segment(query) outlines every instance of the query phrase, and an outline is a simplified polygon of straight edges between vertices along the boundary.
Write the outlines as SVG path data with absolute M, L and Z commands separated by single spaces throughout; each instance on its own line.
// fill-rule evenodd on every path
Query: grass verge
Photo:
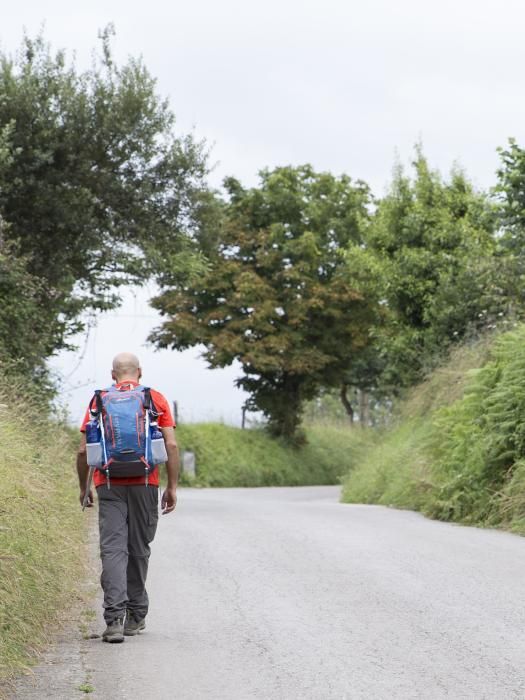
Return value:
M 413 390 L 400 409 L 398 417 L 392 426 L 381 434 L 368 432 L 368 441 L 362 443 L 356 465 L 348 472 L 343 483 L 343 501 L 375 503 L 419 510 L 431 517 L 469 524 L 501 527 L 525 535 L 525 325 L 516 330 L 456 351 L 446 366 L 434 372 L 428 380 Z
M 0 397 L 0 496 L 0 684 L 6 683 L 9 679 L 29 666 L 49 637 L 60 614 L 69 609 L 72 599 L 79 590 L 79 582 L 83 573 L 80 553 L 85 533 L 85 522 L 78 504 L 78 491 L 72 465 L 77 439 L 65 427 L 50 423 L 30 401 L 20 398 L 22 392 L 11 386 L 10 395 Z
M 215 423 L 180 425 L 177 429 L 177 438 L 181 448 L 193 451 L 196 455 L 197 477 L 193 482 L 184 476 L 183 483 L 199 486 L 233 487 L 280 486 L 291 485 L 336 484 L 352 463 L 359 442 L 349 429 L 312 426 L 307 431 L 308 443 L 300 448 L 289 447 L 280 441 L 271 439 L 263 429 L 244 430 Z

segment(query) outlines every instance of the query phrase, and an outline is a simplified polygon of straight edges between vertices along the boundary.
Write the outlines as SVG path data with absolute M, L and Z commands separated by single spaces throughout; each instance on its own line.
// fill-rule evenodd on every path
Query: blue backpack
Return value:
M 147 485 L 149 475 L 156 467 L 152 455 L 151 447 L 150 424 L 155 424 L 158 416 L 149 387 L 138 386 L 119 389 L 114 385 L 106 389 L 95 391 L 92 404 L 96 407 L 92 414 L 102 428 L 102 443 L 103 453 L 102 464 L 97 468 L 105 474 L 109 484 L 110 475 L 117 478 L 145 476 Z

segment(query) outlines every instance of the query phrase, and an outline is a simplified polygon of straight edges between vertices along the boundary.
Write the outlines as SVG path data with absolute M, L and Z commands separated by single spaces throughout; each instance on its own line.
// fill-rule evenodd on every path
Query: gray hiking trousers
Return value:
M 150 552 L 150 543 L 154 540 L 158 519 L 158 487 L 141 485 L 117 485 L 113 480 L 110 490 L 104 485 L 97 487 L 99 514 L 100 553 L 102 564 L 101 584 L 104 592 L 104 618 L 108 623 L 130 612 L 138 621 L 145 617 L 148 611 L 149 601 L 145 586 Z

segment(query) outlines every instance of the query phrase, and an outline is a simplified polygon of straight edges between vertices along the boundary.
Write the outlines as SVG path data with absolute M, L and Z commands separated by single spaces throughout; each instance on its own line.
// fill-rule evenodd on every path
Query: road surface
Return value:
M 18 687 L 17 698 L 70 698 L 161 700 L 337 700 L 435 698 L 504 700 L 525 697 L 525 539 L 505 533 L 454 526 L 427 520 L 418 514 L 379 507 L 339 504 L 337 487 L 182 490 L 176 514 L 162 517 L 151 559 L 149 587 L 151 606 L 146 632 L 119 645 L 102 644 L 100 639 L 79 640 L 79 634 L 62 641 L 31 681 L 25 681 Z M 95 690 L 88 696 L 77 689 L 83 682 Z M 90 624 L 100 633 L 101 618 Z

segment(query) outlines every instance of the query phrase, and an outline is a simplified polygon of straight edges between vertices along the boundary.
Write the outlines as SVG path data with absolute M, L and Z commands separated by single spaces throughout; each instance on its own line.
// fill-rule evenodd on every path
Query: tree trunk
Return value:
M 283 377 L 279 387 L 280 391 L 272 396 L 267 408 L 262 408 L 269 417 L 269 421 L 268 426 L 271 433 L 277 437 L 281 437 L 291 444 L 299 445 L 305 442 L 305 438 L 299 429 L 301 421 L 302 402 L 300 388 L 300 382 L 295 377 L 288 375 Z
M 369 424 L 369 394 L 363 390 L 359 390 L 359 418 L 361 427 L 366 428 Z
M 348 385 L 344 382 L 341 387 L 340 394 L 341 401 L 344 407 L 349 418 L 350 424 L 353 424 L 354 420 L 354 410 L 352 404 L 348 398 L 347 393 Z

